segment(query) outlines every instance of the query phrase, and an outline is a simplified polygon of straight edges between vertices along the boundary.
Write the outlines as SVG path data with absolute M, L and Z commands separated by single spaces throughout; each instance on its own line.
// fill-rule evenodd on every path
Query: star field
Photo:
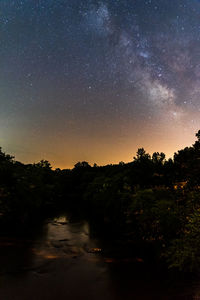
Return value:
M 37 161 L 43 158 L 47 159 L 56 167 L 66 168 L 71 167 L 79 160 L 86 160 L 91 163 L 104 164 L 131 161 L 138 147 L 144 147 L 148 152 L 163 151 L 170 157 L 177 150 L 193 143 L 195 138 L 195 132 L 200 129 L 200 0 L 151 0 L 147 1 L 137 0 L 84 1 L 54 0 L 1 0 L 0 7 L 0 145 L 19 160 L 26 163 Z

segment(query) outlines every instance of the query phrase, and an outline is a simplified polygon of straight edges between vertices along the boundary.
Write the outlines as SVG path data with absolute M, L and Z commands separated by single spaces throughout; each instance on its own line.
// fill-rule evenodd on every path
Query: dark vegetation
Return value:
M 150 258 L 171 268 L 176 268 L 183 271 L 194 271 L 200 267 L 200 131 L 196 134 L 197 140 L 193 146 L 186 148 L 175 153 L 173 159 L 165 160 L 165 154 L 156 152 L 151 157 L 143 148 L 139 149 L 132 162 L 126 164 L 122 162 L 117 165 L 109 165 L 101 167 L 96 165 L 92 167 L 86 162 L 78 162 L 72 170 L 52 170 L 50 162 L 43 160 L 38 163 L 26 165 L 16 161 L 11 156 L 6 154 L 0 149 L 0 226 L 2 235 L 9 227 L 13 229 L 22 230 L 30 225 L 37 224 L 43 219 L 59 210 L 70 210 L 76 213 L 81 213 L 95 224 L 102 228 L 111 230 L 116 235 L 133 244 L 147 257 L 147 253 L 151 253 Z M 149 250 L 145 254 L 144 248 Z

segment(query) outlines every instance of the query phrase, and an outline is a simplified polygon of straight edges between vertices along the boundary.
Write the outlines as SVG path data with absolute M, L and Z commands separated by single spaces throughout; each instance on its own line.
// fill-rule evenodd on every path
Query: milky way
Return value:
M 104 164 L 131 160 L 138 148 L 144 146 L 148 152 L 163 151 L 170 157 L 177 150 L 194 142 L 195 133 L 200 127 L 200 1 L 190 0 L 128 0 L 93 1 L 73 0 L 0 0 L 0 144 L 4 149 L 25 163 L 37 161 L 43 158 L 50 160 L 55 167 L 71 167 L 79 160 L 86 160 L 92 163 Z

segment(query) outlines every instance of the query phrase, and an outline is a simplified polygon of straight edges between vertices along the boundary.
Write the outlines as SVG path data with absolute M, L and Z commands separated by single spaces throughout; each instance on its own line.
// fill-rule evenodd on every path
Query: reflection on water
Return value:
M 104 300 L 139 299 L 199 299 L 200 291 L 199 284 L 186 282 L 180 286 L 172 288 L 170 282 L 156 276 L 151 270 L 147 270 L 142 259 L 116 255 L 116 250 L 112 242 L 99 240 L 91 236 L 89 224 L 85 221 L 73 221 L 66 216 L 61 216 L 43 224 L 45 225 L 36 236 L 7 238 L 0 238 L 0 300 L 46 300 L 63 299 L 80 300 L 106 299 Z

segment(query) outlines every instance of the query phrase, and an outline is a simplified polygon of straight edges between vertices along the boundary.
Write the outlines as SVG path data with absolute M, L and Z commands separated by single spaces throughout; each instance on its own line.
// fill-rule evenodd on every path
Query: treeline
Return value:
M 50 163 L 44 159 L 38 163 L 26 165 L 16 161 L 11 156 L 6 154 L 0 149 L 0 229 L 2 234 L 8 227 L 22 229 L 30 224 L 36 224 L 45 217 L 62 210 L 69 209 L 77 213 L 82 214 L 96 224 L 109 229 L 114 233 L 133 243 L 142 250 L 143 255 L 147 257 L 149 253 L 158 261 L 180 270 L 195 271 L 200 265 L 200 130 L 196 135 L 197 139 L 193 146 L 186 148 L 175 153 L 173 159 L 166 159 L 165 154 L 156 152 L 151 156 L 142 148 L 138 149 L 137 153 L 132 162 L 126 164 L 121 162 L 117 165 L 109 165 L 101 167 L 96 165 L 91 166 L 86 162 L 78 162 L 72 170 L 52 170 Z M 144 249 L 148 249 L 145 254 Z

